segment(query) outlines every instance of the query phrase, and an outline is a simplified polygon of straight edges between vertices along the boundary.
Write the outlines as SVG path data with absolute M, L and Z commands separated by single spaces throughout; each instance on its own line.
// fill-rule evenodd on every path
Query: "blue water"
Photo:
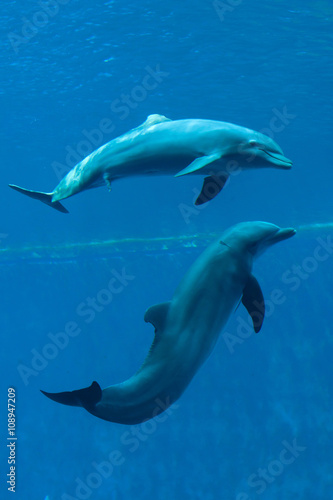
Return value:
M 7 388 L 15 387 L 17 399 L 17 499 L 104 499 L 113 500 L 148 499 L 309 500 L 332 497 L 332 373 L 332 256 L 316 264 L 295 290 L 281 278 L 295 266 L 308 266 L 319 240 L 332 237 L 332 162 L 333 6 L 331 0 L 287 0 L 164 1 L 53 0 L 47 6 L 35 1 L 3 0 L 1 23 L 1 208 L 0 245 L 1 329 L 4 342 L 1 366 L 1 498 L 11 498 L 4 480 L 7 469 Z M 223 336 L 212 354 L 164 423 L 138 430 L 140 436 L 128 438 L 133 429 L 99 420 L 81 409 L 55 405 L 40 394 L 39 389 L 54 391 L 81 388 L 96 380 L 104 387 L 132 376 L 142 362 L 153 338 L 153 329 L 142 320 L 147 306 L 170 299 L 179 281 L 207 243 L 208 233 L 219 233 L 236 222 L 260 219 L 283 226 L 306 227 L 293 239 L 271 249 L 256 263 L 255 274 L 268 301 L 276 288 L 282 291 L 286 300 L 267 315 L 261 334 L 250 336 L 230 351 Z M 274 117 L 284 115 L 273 137 L 294 162 L 292 171 L 269 169 L 237 175 L 217 198 L 185 221 L 179 206 L 192 206 L 194 190 L 200 188 L 200 177 L 127 179 L 115 183 L 111 194 L 104 188 L 87 191 L 63 202 L 71 214 L 64 215 L 8 189 L 8 183 L 50 192 L 59 181 L 59 165 L 67 169 L 73 156 L 94 150 L 93 140 L 106 142 L 143 122 L 153 112 L 172 118 L 206 118 L 232 122 L 257 130 L 271 130 Z M 105 287 L 115 271 L 124 269 L 134 278 L 89 322 L 77 313 L 77 307 Z M 30 368 L 36 352 L 41 353 L 53 335 L 64 330 L 71 321 L 79 332 L 36 373 L 22 377 L 22 366 Z M 82 244 L 113 239 L 121 240 L 116 246 L 82 250 Z M 227 331 L 234 334 L 246 313 L 240 308 L 227 325 Z M 144 89 L 145 76 L 159 70 L 155 88 Z M 192 245 L 179 238 L 202 234 Z M 135 239 L 130 243 L 120 243 L 126 237 Z

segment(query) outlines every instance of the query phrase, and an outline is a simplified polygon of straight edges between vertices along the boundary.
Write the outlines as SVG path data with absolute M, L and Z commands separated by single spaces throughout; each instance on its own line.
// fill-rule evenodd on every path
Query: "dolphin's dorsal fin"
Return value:
M 145 130 L 154 125 L 165 122 L 173 121 L 162 115 L 154 114 L 148 116 L 146 120 L 141 124 L 128 132 L 112 140 L 116 143 L 122 143 L 129 140 L 135 140 L 138 135 L 145 133 Z
M 146 127 L 154 125 L 160 123 L 168 121 L 173 121 L 162 115 L 156 114 L 152 114 L 148 116 L 146 120 L 141 126 L 142 127 Z
M 190 174 L 199 170 L 211 163 L 221 158 L 221 153 L 213 153 L 213 154 L 206 156 L 204 156 L 197 158 L 192 162 L 185 168 L 176 174 L 175 177 L 177 177 L 185 175 Z
M 154 305 L 147 309 L 144 316 L 144 321 L 152 324 L 155 328 L 155 334 L 159 334 L 162 330 L 163 331 L 165 326 L 166 320 L 171 302 L 166 302 Z
M 242 302 L 245 307 L 250 315 L 252 319 L 255 332 L 258 333 L 261 329 L 264 318 L 265 312 L 265 304 L 263 294 L 259 284 L 255 277 L 251 275 L 243 291 Z

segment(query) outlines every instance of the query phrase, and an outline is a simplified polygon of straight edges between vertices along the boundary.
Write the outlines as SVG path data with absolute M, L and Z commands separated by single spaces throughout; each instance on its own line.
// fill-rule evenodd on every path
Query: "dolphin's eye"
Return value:
M 259 145 L 258 144 L 255 140 L 251 140 L 250 139 L 249 144 L 251 147 L 255 147 Z

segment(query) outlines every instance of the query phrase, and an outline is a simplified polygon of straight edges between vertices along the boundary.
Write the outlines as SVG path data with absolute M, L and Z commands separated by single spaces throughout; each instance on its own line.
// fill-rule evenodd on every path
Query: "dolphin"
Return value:
M 296 231 L 291 228 L 282 229 L 275 225 L 264 222 L 244 222 L 236 225 L 225 232 L 201 254 L 181 281 L 171 301 L 152 306 L 145 312 L 144 319 L 155 327 L 155 336 L 149 352 L 140 369 L 131 377 L 122 383 L 116 384 L 102 390 L 96 380 L 87 388 L 70 392 L 50 393 L 42 391 L 47 397 L 62 404 L 82 407 L 95 416 L 108 421 L 132 425 L 151 419 L 164 411 L 179 398 L 203 363 L 211 353 L 226 322 L 241 301 L 251 316 L 255 332 L 260 332 L 264 317 L 264 298 L 258 282 L 252 274 L 252 267 L 254 259 L 269 247 L 294 235 Z
M 93 152 L 69 171 L 52 192 L 48 193 L 25 189 L 13 184 L 8 186 L 32 198 L 37 199 L 61 212 L 68 212 L 60 201 L 87 189 L 104 185 L 111 189 L 111 184 L 116 180 L 124 177 L 148 175 L 173 175 L 177 177 L 190 174 L 197 174 L 205 176 L 201 192 L 195 203 L 200 205 L 214 198 L 222 189 L 231 173 L 237 169 L 261 167 L 274 167 L 282 169 L 290 169 L 293 163 L 284 156 L 282 150 L 271 138 L 253 130 L 225 122 L 200 119 L 185 119 L 173 121 L 163 116 L 155 114 L 149 116 L 143 124 L 125 134 L 110 141 Z

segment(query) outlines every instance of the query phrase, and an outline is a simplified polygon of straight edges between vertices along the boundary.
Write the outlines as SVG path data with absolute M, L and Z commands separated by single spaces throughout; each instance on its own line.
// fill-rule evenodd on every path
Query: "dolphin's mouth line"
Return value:
M 277 228 L 274 233 L 267 235 L 263 240 L 262 238 L 261 244 L 266 243 L 272 245 L 284 240 L 288 239 L 296 234 L 296 230 L 293 228 Z M 220 244 L 227 247 L 234 253 L 242 258 L 242 252 L 240 252 L 222 240 L 220 240 Z M 256 253 L 258 246 L 258 241 L 248 250 L 254 257 Z
M 272 243 L 276 243 L 288 239 L 296 234 L 296 230 L 293 228 L 279 228 L 275 233 L 267 237 L 267 238 L 264 240 Z
M 262 151 L 267 155 L 276 160 L 280 162 L 282 163 L 280 164 L 285 164 L 287 168 L 290 168 L 292 166 L 292 162 L 288 159 L 284 157 L 283 156 L 283 155 L 276 156 L 273 154 L 264 149 L 259 149 Z

